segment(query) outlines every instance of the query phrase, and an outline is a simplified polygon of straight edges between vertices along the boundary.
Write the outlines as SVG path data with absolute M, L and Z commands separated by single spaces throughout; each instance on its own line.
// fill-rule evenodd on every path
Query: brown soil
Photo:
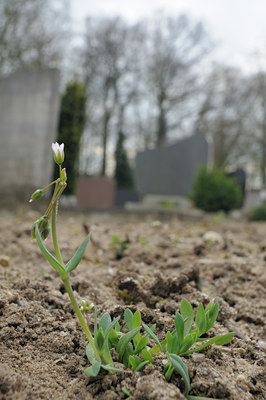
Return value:
M 219 347 L 214 345 L 185 359 L 191 378 L 191 394 L 221 399 L 244 400 L 266 398 L 265 383 L 264 354 L 257 344 L 258 340 L 266 340 L 264 324 L 265 314 L 265 296 L 266 224 L 260 224 L 230 221 L 220 221 L 209 218 L 199 222 L 181 221 L 174 217 L 166 219 L 157 227 L 150 217 L 94 215 L 73 215 L 65 214 L 59 218 L 58 229 L 63 258 L 68 261 L 84 238 L 86 230 L 91 229 L 93 239 L 79 267 L 72 273 L 71 280 L 78 302 L 84 299 L 97 305 L 101 316 L 106 310 L 113 316 L 122 315 L 126 307 L 141 311 L 144 322 L 148 324 L 157 323 L 156 333 L 160 338 L 164 337 L 165 331 L 173 329 L 173 316 L 179 309 L 182 298 L 186 298 L 196 308 L 200 301 L 205 302 L 214 297 L 218 300 L 220 308 L 218 320 L 210 331 L 211 335 L 227 333 L 232 330 L 236 332 L 236 337 L 227 346 Z M 110 373 L 91 382 L 82 372 L 89 365 L 85 353 L 86 339 L 79 325 L 58 275 L 44 259 L 30 233 L 32 222 L 39 217 L 40 213 L 32 212 L 20 212 L 16 216 L 2 212 L 0 219 L 1 226 L 0 247 L 0 399 L 10 400 L 51 399 L 96 399 L 113 400 L 123 398 L 123 387 L 132 393 L 131 400 L 160 400 L 183 399 L 184 384 L 179 374 L 174 374 L 170 383 L 166 382 L 163 373 L 163 356 L 159 357 L 155 366 L 147 365 L 142 374 L 134 374 L 129 368 L 120 373 Z M 122 239 L 129 238 L 130 245 L 121 259 L 116 259 L 115 250 L 109 246 L 114 233 Z M 49 237 L 46 246 L 52 245 Z M 207 233 L 214 230 L 217 234 Z

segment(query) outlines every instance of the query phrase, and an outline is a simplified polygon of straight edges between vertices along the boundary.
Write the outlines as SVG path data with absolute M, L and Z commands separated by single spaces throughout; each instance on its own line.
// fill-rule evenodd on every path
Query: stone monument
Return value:
M 57 128 L 60 101 L 59 84 L 59 70 L 49 70 L 21 71 L 0 80 L 0 174 L 1 190 L 0 203 L 11 198 L 19 201 L 29 197 L 32 191 L 39 187 L 45 186 L 51 179 L 53 165 L 52 158 L 51 143 L 55 141 Z
M 191 193 L 195 174 L 200 164 L 204 164 L 208 163 L 210 155 L 210 151 L 208 143 L 204 135 L 197 133 L 193 135 L 180 140 L 174 144 L 156 148 L 138 153 L 136 159 L 136 167 L 135 176 L 137 189 L 141 196 L 151 195 L 184 196 Z

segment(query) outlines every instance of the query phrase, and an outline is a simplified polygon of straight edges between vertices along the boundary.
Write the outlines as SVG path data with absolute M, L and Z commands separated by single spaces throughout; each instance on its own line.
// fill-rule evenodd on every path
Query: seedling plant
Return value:
M 180 313 L 175 313 L 173 330 L 167 332 L 164 339 L 160 341 L 155 333 L 156 324 L 149 327 L 142 320 L 141 313 L 137 310 L 134 314 L 130 309 L 126 309 L 124 313 L 125 328 L 119 324 L 120 317 L 112 319 L 108 311 L 103 315 L 98 323 L 97 307 L 95 306 L 93 335 L 91 332 L 88 312 L 92 307 L 83 300 L 80 307 L 75 299 L 69 278 L 72 271 L 76 269 L 82 258 L 90 237 L 89 233 L 74 255 L 67 263 L 63 262 L 57 239 L 56 220 L 58 201 L 67 184 L 66 170 L 61 168 L 64 160 L 64 144 L 53 143 L 52 148 L 55 162 L 59 165 L 59 177 L 44 188 L 36 190 L 31 197 L 30 202 L 38 200 L 49 187 L 54 186 L 53 194 L 49 205 L 43 216 L 34 222 L 32 229 L 32 237 L 35 238 L 42 253 L 49 263 L 60 275 L 81 326 L 87 338 L 86 355 L 91 365 L 83 371 L 87 377 L 96 377 L 103 370 L 107 371 L 120 372 L 121 370 L 115 366 L 111 354 L 111 349 L 115 350 L 118 356 L 119 362 L 124 364 L 128 368 L 132 368 L 135 372 L 143 370 L 147 364 L 154 364 L 157 354 L 164 353 L 167 362 L 164 368 L 164 375 L 168 382 L 175 371 L 181 375 L 185 383 L 185 397 L 189 400 L 205 398 L 190 395 L 190 380 L 187 367 L 181 357 L 200 351 L 211 344 L 222 345 L 227 344 L 234 337 L 234 333 L 229 333 L 211 338 L 203 337 L 212 327 L 217 317 L 219 309 L 218 303 L 213 299 L 205 308 L 201 302 L 197 309 L 195 319 L 193 309 L 190 303 L 184 298 L 181 302 Z M 48 250 L 44 243 L 50 232 L 50 219 L 51 221 L 52 238 L 54 249 L 54 255 Z M 125 247 L 123 243 L 113 236 L 113 244 Z

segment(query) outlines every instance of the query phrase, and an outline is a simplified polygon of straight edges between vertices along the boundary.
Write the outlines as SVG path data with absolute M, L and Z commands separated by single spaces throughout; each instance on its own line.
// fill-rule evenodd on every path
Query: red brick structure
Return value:
M 114 206 L 116 186 L 114 181 L 112 179 L 105 177 L 80 177 L 78 181 L 77 188 L 77 199 L 78 205 L 82 207 L 93 208 L 97 208 L 106 209 L 111 208 Z

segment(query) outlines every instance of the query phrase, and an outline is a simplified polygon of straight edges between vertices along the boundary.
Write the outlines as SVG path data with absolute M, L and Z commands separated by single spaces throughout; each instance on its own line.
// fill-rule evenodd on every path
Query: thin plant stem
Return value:
M 59 178 L 55 180 L 43 188 L 42 187 L 43 192 L 45 190 L 54 184 L 58 183 L 60 180 L 60 178 Z
M 53 208 L 52 215 L 52 235 L 54 247 L 55 253 L 58 260 L 63 266 L 64 264 L 63 259 L 62 259 L 60 251 L 58 244 L 56 230 L 56 221 L 57 207 L 58 205 L 57 200 Z
M 69 278 L 68 277 L 64 279 L 62 279 L 67 292 L 69 296 L 71 302 L 73 306 L 74 310 L 85 333 L 87 338 L 93 349 L 96 357 L 99 362 L 100 358 L 97 350 L 94 343 L 94 340 L 86 323 L 84 319 L 76 301 L 73 293 L 72 288 L 69 282 Z

